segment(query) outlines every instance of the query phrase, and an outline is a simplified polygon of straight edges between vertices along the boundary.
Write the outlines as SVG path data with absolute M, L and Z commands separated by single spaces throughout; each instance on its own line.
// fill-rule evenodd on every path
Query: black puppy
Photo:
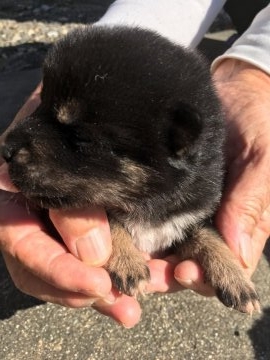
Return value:
M 220 106 L 212 85 L 207 65 L 201 57 L 172 43 L 152 32 L 122 27 L 87 27 L 73 31 L 50 50 L 45 60 L 41 104 L 35 112 L 9 132 L 2 148 L 2 155 L 9 164 L 10 178 L 27 198 L 44 208 L 77 208 L 95 204 L 106 208 L 109 217 L 113 241 L 113 253 L 106 267 L 116 287 L 130 296 L 142 291 L 149 276 L 149 271 L 139 250 L 154 253 L 173 247 L 182 260 L 189 258 L 197 260 L 203 266 L 205 279 L 215 288 L 218 298 L 226 305 L 244 312 L 250 312 L 259 308 L 258 297 L 251 282 L 246 278 L 241 266 L 217 233 L 207 224 L 219 204 L 224 174 L 223 148 L 225 135 Z

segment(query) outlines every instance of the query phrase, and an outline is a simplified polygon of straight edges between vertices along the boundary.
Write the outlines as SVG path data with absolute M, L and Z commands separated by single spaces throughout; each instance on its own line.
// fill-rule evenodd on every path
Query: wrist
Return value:
M 217 82 L 221 82 L 232 81 L 238 79 L 246 79 L 244 80 L 252 79 L 256 79 L 256 81 L 261 80 L 269 84 L 270 78 L 268 74 L 259 68 L 250 63 L 246 61 L 233 58 L 225 58 L 217 65 L 213 72 L 213 77 Z

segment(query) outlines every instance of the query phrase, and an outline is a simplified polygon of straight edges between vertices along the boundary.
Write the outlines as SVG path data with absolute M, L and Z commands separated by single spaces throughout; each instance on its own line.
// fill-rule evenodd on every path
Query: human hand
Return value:
M 227 173 L 225 190 L 222 203 L 217 214 L 216 223 L 225 240 L 234 253 L 239 257 L 249 276 L 255 271 L 265 245 L 270 233 L 270 193 L 269 182 L 270 170 L 269 166 L 270 156 L 270 127 L 269 118 L 270 100 L 269 96 L 270 90 L 270 76 L 254 66 L 241 60 L 227 59 L 222 62 L 215 71 L 214 76 L 218 92 L 224 107 L 227 124 L 228 137 L 226 149 L 227 153 Z
M 227 133 L 226 155 L 227 159 L 227 172 L 223 198 L 216 217 L 216 225 L 228 245 L 240 260 L 249 277 L 255 270 L 270 232 L 270 189 L 269 185 L 270 171 L 269 165 L 270 161 L 270 124 L 269 120 L 270 98 L 270 76 L 248 63 L 233 59 L 223 60 L 213 74 L 219 96 L 223 105 L 226 119 Z M 168 276 L 174 276 L 182 286 L 196 291 L 204 295 L 213 295 L 214 291 L 203 280 L 203 273 L 198 264 L 191 261 L 178 262 L 176 256 L 171 256 L 167 259 L 150 261 L 151 272 L 154 284 L 150 285 L 150 291 L 169 291 L 177 289 L 176 285 L 164 287 L 160 288 L 161 283 L 158 279 L 158 271 L 164 279 L 164 268 L 169 269 L 166 282 L 170 283 Z
M 112 284 L 109 275 L 102 267 L 109 258 L 111 251 L 111 242 L 109 226 L 105 211 L 99 208 L 93 208 L 70 211 L 61 211 L 51 210 L 47 212 L 31 208 L 23 196 L 5 191 L 0 191 L 0 248 L 11 276 L 16 286 L 22 291 L 39 299 L 71 307 L 83 307 L 91 305 L 100 312 L 112 317 L 118 322 L 127 327 L 132 327 L 139 321 L 141 312 L 138 302 L 134 299 L 125 295 L 121 295 L 111 289 Z M 34 111 L 40 102 L 40 85 L 26 103 L 15 118 L 15 122 L 20 121 Z M 11 187 L 7 174 L 7 167 L 4 163 L 0 168 L 0 188 L 12 191 L 17 190 Z M 63 241 L 59 240 L 60 235 Z M 54 227 L 54 231 L 49 231 Z
M 269 192 L 266 185 L 269 171 L 267 165 L 270 151 L 267 147 L 269 141 L 268 137 L 270 133 L 266 119 L 269 102 L 267 95 L 269 91 L 269 77 L 257 69 L 247 64 L 235 64 L 234 71 L 232 63 L 224 61 L 215 72 L 214 76 L 219 94 L 221 98 L 226 113 L 228 126 L 228 173 L 224 195 L 217 217 L 217 226 L 228 244 L 245 266 L 250 276 L 256 267 L 269 233 Z M 151 282 L 148 287 L 148 292 L 166 292 L 175 291 L 185 288 L 190 288 L 204 295 L 213 295 L 214 291 L 203 280 L 203 273 L 199 265 L 192 261 L 179 262 L 176 256 L 170 256 L 164 259 L 152 259 L 148 262 L 151 273 Z M 114 317 L 128 327 L 132 326 L 138 321 L 140 314 L 140 309 L 136 300 L 125 296 L 117 300 L 122 305 L 117 307 L 117 303 L 98 309 L 107 315 Z M 125 321 L 119 320 L 125 317 Z

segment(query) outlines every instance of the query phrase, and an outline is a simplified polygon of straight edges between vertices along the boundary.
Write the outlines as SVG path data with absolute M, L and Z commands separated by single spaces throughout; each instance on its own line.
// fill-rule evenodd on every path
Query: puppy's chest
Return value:
M 170 247 L 174 242 L 178 242 L 183 240 L 186 234 L 187 229 L 191 226 L 193 226 L 197 223 L 203 218 L 203 214 L 199 212 L 194 212 L 192 213 L 185 213 L 178 215 L 172 216 L 165 221 L 153 225 L 151 222 L 138 221 L 131 219 L 129 219 L 124 222 L 124 226 L 131 236 L 133 243 L 139 250 L 152 254 L 166 249 Z

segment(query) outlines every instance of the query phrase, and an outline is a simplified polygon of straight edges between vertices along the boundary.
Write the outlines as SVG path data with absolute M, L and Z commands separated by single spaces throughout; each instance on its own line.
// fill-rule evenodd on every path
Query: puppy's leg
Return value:
M 255 310 L 260 310 L 259 299 L 252 282 L 247 277 L 237 258 L 233 254 L 217 232 L 210 228 L 206 227 L 198 229 L 194 234 L 193 238 L 189 239 L 179 247 L 179 252 L 182 260 L 191 258 L 196 260 L 203 267 L 205 280 L 211 284 L 216 291 L 216 295 L 223 304 L 243 312 L 251 313 Z
M 119 291 L 131 296 L 135 296 L 139 293 L 143 294 L 146 283 L 150 278 L 150 272 L 142 255 L 135 247 L 129 234 L 120 224 L 114 222 L 110 222 L 112 239 L 112 248 L 113 246 L 112 254 L 108 262 L 105 266 L 106 269 L 109 273 L 114 284 Z

